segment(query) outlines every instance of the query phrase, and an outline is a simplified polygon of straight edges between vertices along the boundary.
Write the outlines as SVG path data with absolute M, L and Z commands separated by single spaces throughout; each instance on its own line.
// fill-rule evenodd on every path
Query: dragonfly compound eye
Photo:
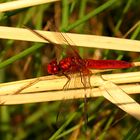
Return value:
M 57 74 L 59 71 L 59 66 L 57 64 L 56 60 L 54 60 L 48 64 L 47 69 L 48 73 L 51 74 Z

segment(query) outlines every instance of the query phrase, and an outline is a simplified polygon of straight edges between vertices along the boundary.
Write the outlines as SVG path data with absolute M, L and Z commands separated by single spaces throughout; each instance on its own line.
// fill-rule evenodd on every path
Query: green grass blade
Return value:
M 117 0 L 110 0 L 108 1 L 102 5 L 95 9 L 91 12 L 87 14 L 87 15 L 82 18 L 78 20 L 74 23 L 70 25 L 66 28 L 62 28 L 62 31 L 66 31 L 66 32 L 76 27 L 89 19 L 94 16 L 95 16 L 100 13 L 106 9 L 107 9 L 113 5 Z

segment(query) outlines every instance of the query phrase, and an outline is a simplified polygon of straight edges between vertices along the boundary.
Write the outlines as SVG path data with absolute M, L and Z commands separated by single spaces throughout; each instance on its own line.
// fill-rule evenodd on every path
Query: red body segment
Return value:
M 59 62 L 59 65 L 60 69 L 64 72 L 68 72 L 69 74 L 69 72 L 73 73 L 78 72 L 85 66 L 85 62 L 83 61 L 84 60 L 77 57 L 67 57 L 63 59 Z
M 128 68 L 133 67 L 133 63 L 125 61 L 117 60 L 97 60 L 89 59 L 85 59 L 85 61 L 87 68 L 92 69 L 115 69 Z

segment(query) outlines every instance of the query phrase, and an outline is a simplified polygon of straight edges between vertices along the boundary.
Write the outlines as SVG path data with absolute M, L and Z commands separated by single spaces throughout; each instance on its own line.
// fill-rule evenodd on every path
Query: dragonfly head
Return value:
M 47 70 L 49 74 L 58 74 L 60 70 L 59 65 L 58 65 L 56 60 L 54 60 L 50 62 L 47 67 Z

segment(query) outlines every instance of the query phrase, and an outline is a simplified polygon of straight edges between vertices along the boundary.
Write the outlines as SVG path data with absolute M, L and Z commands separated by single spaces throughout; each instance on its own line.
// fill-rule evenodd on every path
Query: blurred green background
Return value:
M 88 106 L 87 112 L 89 121 L 87 127 L 85 126 L 84 121 L 83 100 L 47 102 L 43 103 L 30 104 L 7 106 L 0 106 L 0 140 L 20 140 L 24 139 L 31 140 L 63 139 L 76 140 L 92 140 L 96 139 L 105 140 L 117 140 L 124 139 L 122 140 L 140 139 L 140 122 L 135 119 L 119 109 L 114 105 L 113 105 L 103 98 L 98 98 L 88 99 Z M 65 32 L 70 32 L 84 34 L 89 34 L 110 36 L 122 38 L 131 28 L 139 22 L 140 18 L 140 1 L 134 0 L 78 0 L 63 0 L 60 2 L 56 2 L 48 4 L 44 4 L 28 8 L 1 13 L 0 14 L 0 26 L 21 27 L 24 25 L 33 29 L 40 29 L 45 30 L 49 27 L 49 22 L 53 20 L 53 24 L 50 25 L 50 30 L 55 30 Z M 0 83 L 14 81 L 47 75 L 46 65 L 58 55 L 62 58 L 64 54 L 55 49 L 53 45 L 47 44 L 0 39 Z M 138 53 L 118 51 L 113 50 L 85 49 L 79 47 L 79 52 L 81 56 L 85 58 L 102 59 L 114 59 L 130 61 L 139 61 L 140 58 Z M 140 25 L 139 25 L 125 38 L 140 39 Z M 118 70 L 118 72 L 125 71 L 136 71 L 140 69 L 133 68 L 125 70 Z M 1 2 L 6 2 L 6 0 L 1 0 Z M 59 112 L 58 121 L 56 119 Z

